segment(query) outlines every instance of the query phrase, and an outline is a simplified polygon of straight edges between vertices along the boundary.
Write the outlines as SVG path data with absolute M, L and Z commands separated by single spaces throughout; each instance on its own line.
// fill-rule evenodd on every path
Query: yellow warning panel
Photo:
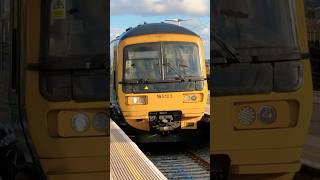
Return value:
M 52 0 L 52 18 L 55 19 L 65 19 L 66 17 L 66 0 Z
M 126 69 L 130 69 L 132 66 L 132 61 L 128 60 L 127 62 L 126 60 Z

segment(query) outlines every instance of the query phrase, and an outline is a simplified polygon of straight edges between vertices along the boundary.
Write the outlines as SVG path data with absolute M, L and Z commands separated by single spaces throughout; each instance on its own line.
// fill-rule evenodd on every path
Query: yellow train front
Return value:
M 206 79 L 206 72 L 204 56 L 203 45 L 200 37 L 187 29 L 176 25 L 164 23 L 151 23 L 137 26 L 139 27 L 129 29 L 115 40 L 111 42 L 110 52 L 111 58 L 111 67 L 113 71 L 111 75 L 111 101 L 113 109 L 112 113 L 122 117 L 122 123 L 133 129 L 140 134 L 144 132 L 150 132 L 153 134 L 176 134 L 173 132 L 184 130 L 197 129 L 197 124 L 202 118 L 204 114 L 204 109 L 207 99 L 208 89 Z M 116 115 L 112 117 L 117 119 Z

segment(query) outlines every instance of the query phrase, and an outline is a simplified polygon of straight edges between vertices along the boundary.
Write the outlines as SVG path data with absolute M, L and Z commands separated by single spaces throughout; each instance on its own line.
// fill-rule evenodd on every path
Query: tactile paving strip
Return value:
M 133 180 L 137 179 L 146 180 L 158 180 L 167 179 L 159 170 L 145 155 L 138 147 L 121 129 L 117 124 L 110 120 L 110 179 L 116 180 L 120 179 L 127 180 Z

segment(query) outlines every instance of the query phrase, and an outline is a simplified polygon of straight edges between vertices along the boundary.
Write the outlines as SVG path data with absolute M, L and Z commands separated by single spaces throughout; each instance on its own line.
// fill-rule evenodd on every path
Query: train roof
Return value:
M 127 38 L 137 36 L 151 34 L 181 34 L 197 36 L 200 37 L 197 34 L 183 27 L 177 25 L 166 23 L 151 23 L 149 24 L 145 24 L 139 25 L 136 27 L 128 30 L 120 36 L 117 38 L 120 42 L 121 41 Z

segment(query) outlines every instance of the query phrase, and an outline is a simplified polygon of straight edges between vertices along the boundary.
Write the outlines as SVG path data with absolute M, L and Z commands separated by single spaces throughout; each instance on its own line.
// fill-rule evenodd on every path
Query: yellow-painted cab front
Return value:
M 166 33 L 160 33 L 154 32 L 149 34 L 138 35 L 120 39 L 113 47 L 114 61 L 113 65 L 116 89 L 117 101 L 122 114 L 127 124 L 135 129 L 147 132 L 154 131 L 161 132 L 166 132 L 173 131 L 177 129 L 197 129 L 197 124 L 202 118 L 204 114 L 204 109 L 207 99 L 208 89 L 206 79 L 206 72 L 203 47 L 200 37 L 192 34 Z M 181 27 L 164 23 L 142 25 L 138 28 L 153 27 L 153 26 L 174 28 L 178 29 Z M 133 29 L 134 32 L 139 30 Z
M 146 131 L 150 131 L 149 122 L 149 112 L 166 111 L 182 111 L 181 128 L 184 129 L 197 129 L 197 122 L 200 121 L 204 113 L 204 107 L 206 103 L 207 99 L 208 90 L 207 89 L 207 85 L 205 82 L 203 90 L 199 91 L 171 92 L 161 93 L 162 92 L 152 93 L 123 93 L 123 87 L 120 83 L 118 91 L 119 104 L 125 119 L 133 127 L 142 130 Z M 156 42 L 191 42 L 195 44 L 199 47 L 201 60 L 202 77 L 205 79 L 206 75 L 203 50 L 203 46 L 200 38 L 184 35 L 162 34 L 161 35 L 157 34 L 158 35 L 150 35 L 130 38 L 126 39 L 119 44 L 119 67 L 123 67 L 123 49 L 127 46 L 134 44 Z M 128 103 L 128 98 L 138 96 L 146 96 L 146 104 L 137 105 Z M 193 95 L 197 96 L 196 102 L 184 102 L 184 95 Z M 122 72 L 119 68 L 119 79 L 123 78 L 122 77 Z M 147 84 L 144 88 L 148 88 Z

